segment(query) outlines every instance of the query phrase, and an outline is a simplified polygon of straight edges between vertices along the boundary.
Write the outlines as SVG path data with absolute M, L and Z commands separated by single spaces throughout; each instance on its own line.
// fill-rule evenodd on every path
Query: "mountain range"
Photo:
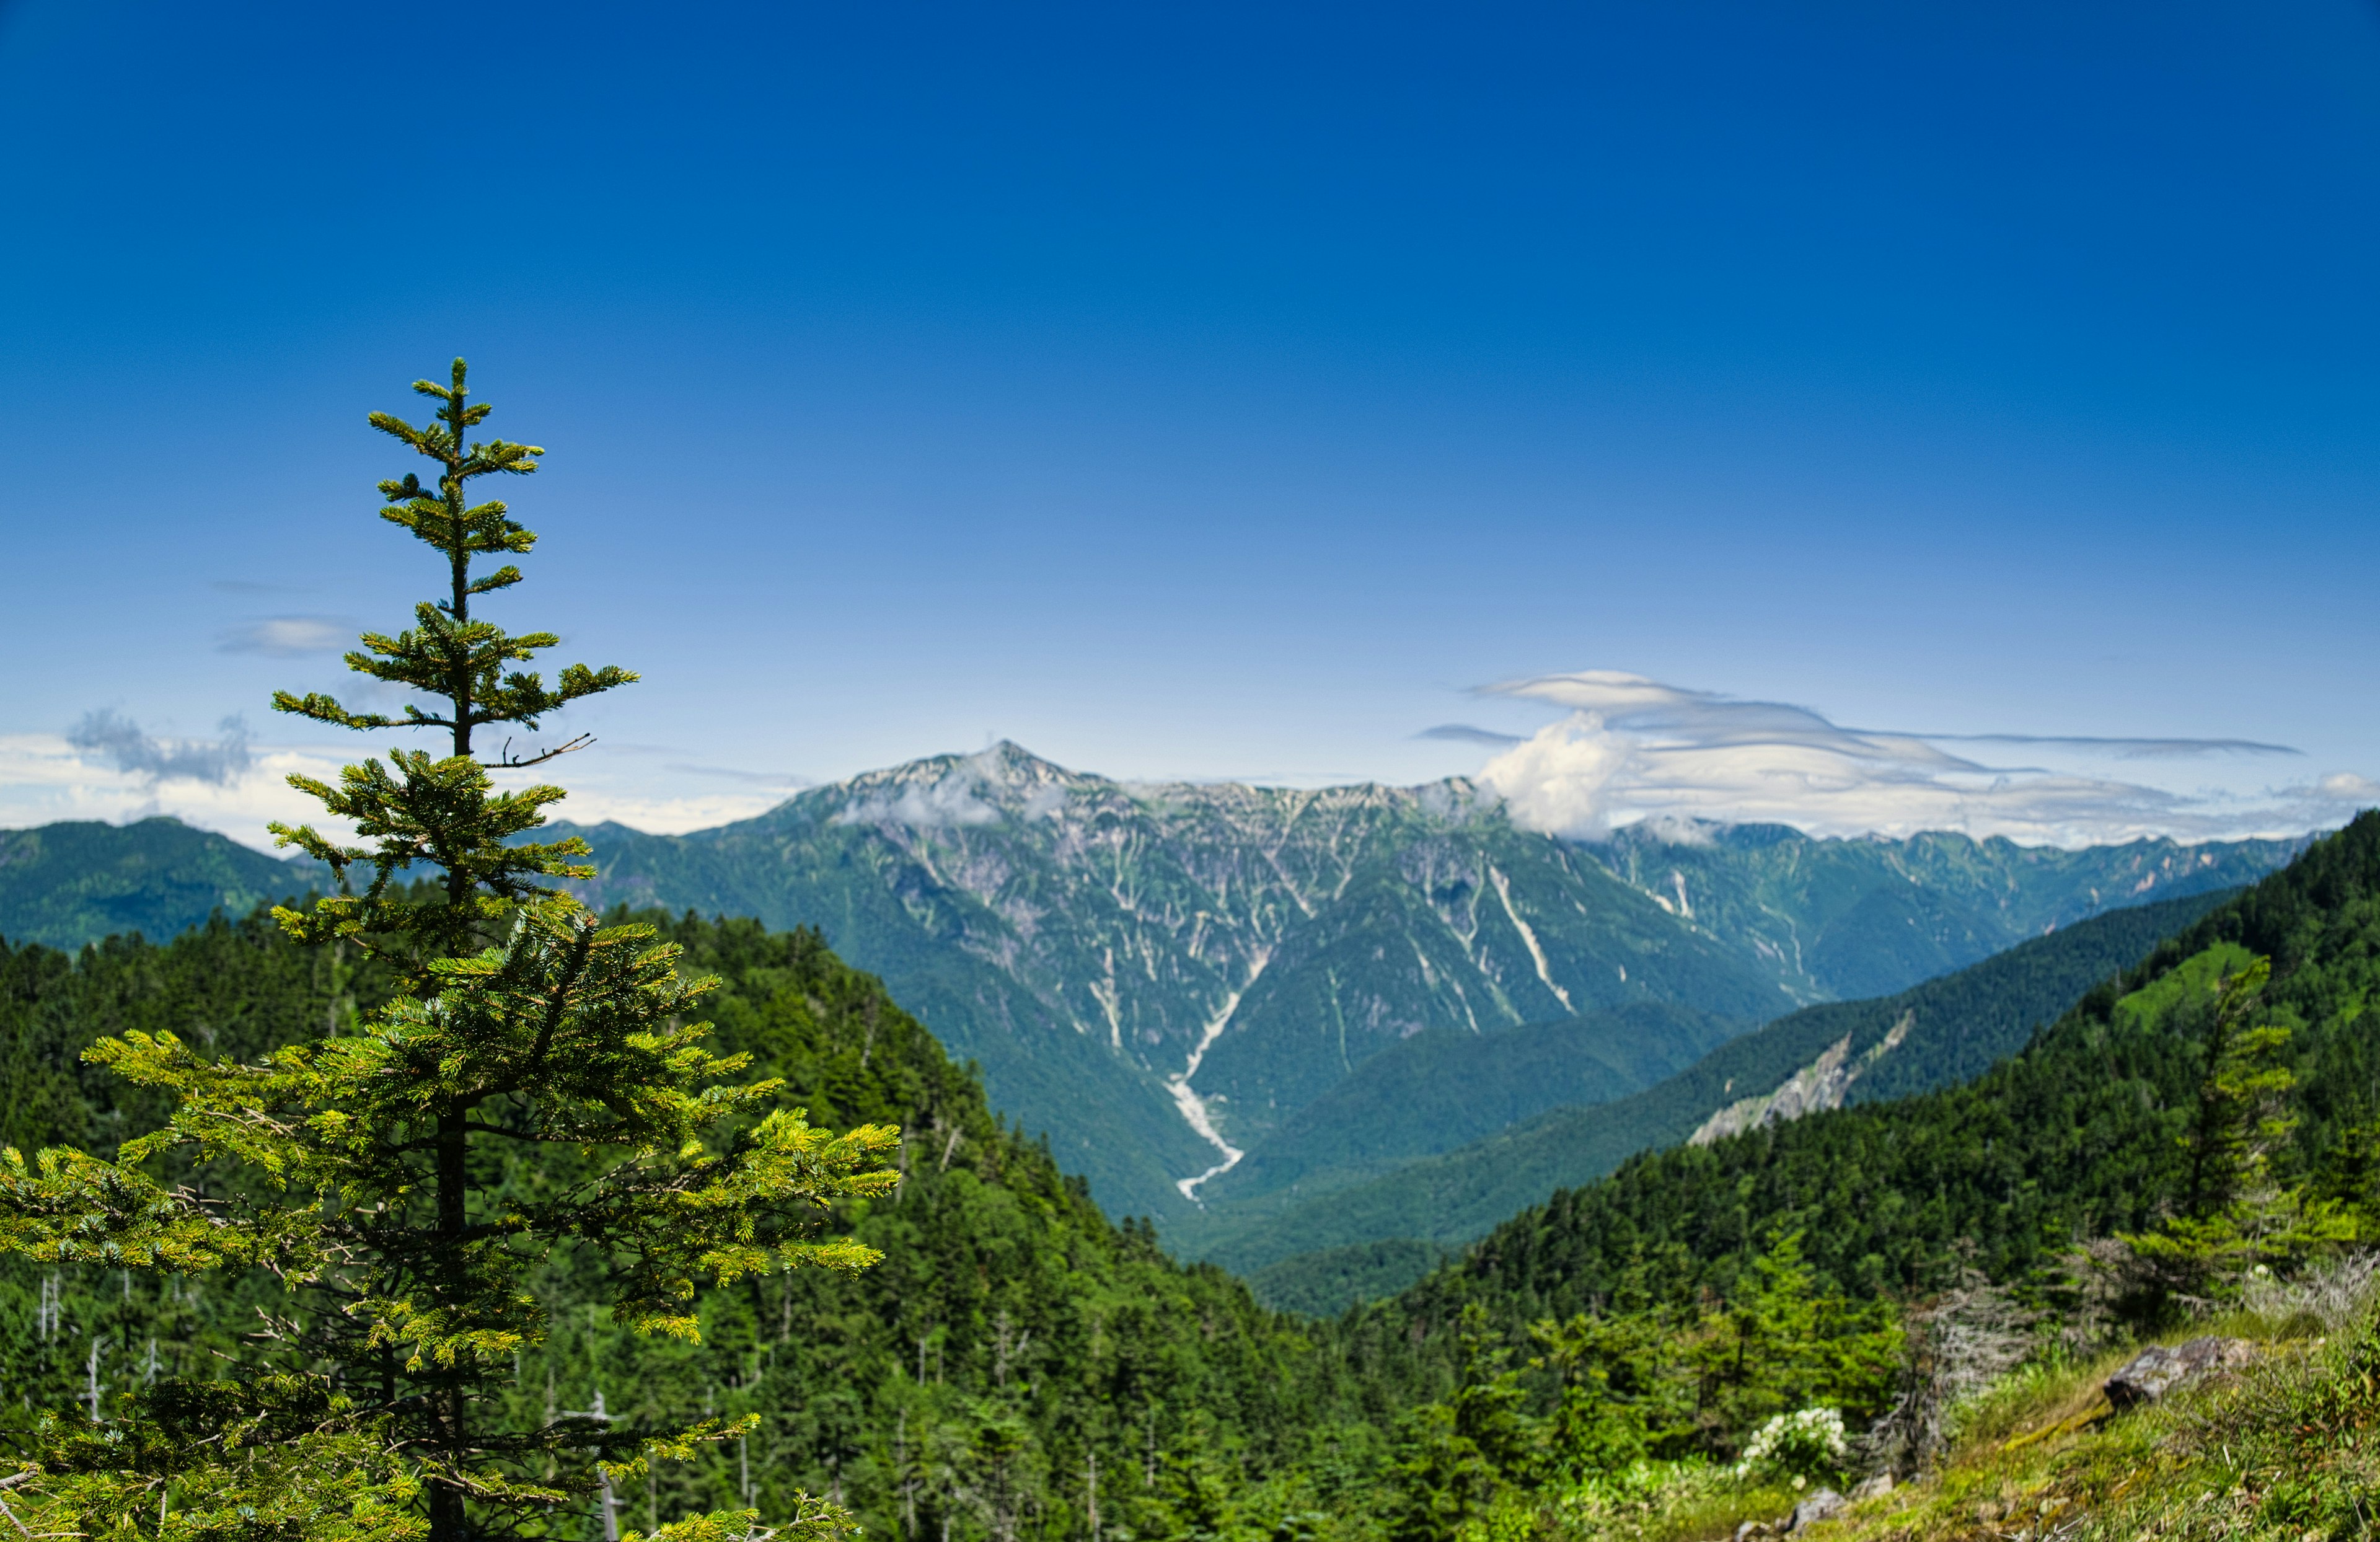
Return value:
M 588 897 L 817 927 L 839 954 L 877 975 L 954 1050 L 980 1062 L 994 1100 L 1081 1170 L 1110 1213 L 1147 1213 L 1167 1227 L 1197 1221 L 1223 1175 L 1278 1138 L 1374 1056 L 1431 1033 L 1474 1045 L 1503 1031 L 1556 1025 L 1597 1068 L 1578 1099 L 1625 1096 L 1683 1068 L 1723 1039 L 1815 1002 L 1888 994 L 2112 907 L 2235 887 L 2279 866 L 2302 844 L 2288 840 L 2185 846 L 2155 840 L 2071 852 L 1934 833 L 1903 841 L 1814 839 L 1781 827 L 1638 826 L 1587 845 L 1519 829 L 1490 793 L 1459 778 L 1419 787 L 1260 788 L 1236 784 L 1133 784 L 1067 770 L 1004 743 L 972 756 L 941 756 L 807 791 L 758 818 L 683 836 L 653 836 L 610 824 L 583 829 L 601 870 Z M 1453 1054 L 1440 1075 L 1454 1100 L 1483 1108 L 1499 1099 Z M 1610 1013 L 1675 1008 L 1614 1037 Z M 1422 1114 L 1390 1106 L 1380 1117 L 1408 1123 Z
M 1443 1150 L 1550 1108 L 1623 1099 L 1678 1073 L 1738 1034 L 1815 1002 L 1889 994 L 2112 907 L 2235 887 L 2287 861 L 2300 841 L 2181 845 L 2156 840 L 2070 852 L 1936 833 L 1903 840 L 1817 840 L 1780 827 L 1636 826 L 1588 845 L 1519 829 L 1490 793 L 1459 778 L 1418 787 L 1260 788 L 1235 784 L 1135 784 L 1069 771 L 1003 743 L 973 756 L 939 756 L 806 791 L 758 818 L 676 837 L 605 824 L 583 828 L 600 869 L 585 897 L 815 928 L 843 958 L 877 976 L 957 1054 L 978 1062 L 993 1103 L 1051 1146 L 1107 1210 L 1194 1229 L 1230 1206 L 1229 1173 L 1289 1160 L 1306 1110 L 1366 1096 L 1385 1143 L 1408 1155 Z M 165 820 L 126 827 L 57 826 L 0 837 L 0 934 L 65 946 L 134 927 L 154 935 L 305 886 L 318 875 Z M 1348 1086 L 1359 1067 L 1393 1050 L 1409 1075 Z M 1520 1029 L 1535 1058 L 1463 1051 Z

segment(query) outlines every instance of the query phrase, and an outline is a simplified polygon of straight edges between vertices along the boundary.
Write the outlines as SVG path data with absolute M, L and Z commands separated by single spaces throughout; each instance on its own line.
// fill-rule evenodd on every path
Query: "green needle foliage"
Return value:
M 2183 1143 L 2192 1159 L 2186 1208 L 2155 1232 L 2125 1239 L 2156 1270 L 2163 1285 L 2183 1297 L 2228 1294 L 2257 1271 L 2289 1270 L 2353 1237 L 2357 1228 L 2350 1208 L 2312 1191 L 2318 1185 L 2280 1183 L 2272 1172 L 2274 1158 L 2287 1152 L 2299 1122 L 2287 1100 L 2298 1079 L 2285 1058 L 2294 1033 L 2285 1021 L 2252 1022 L 2271 976 L 2270 960 L 2258 956 L 2218 982 L 2212 1007 L 2204 1006 L 2204 1066 L 2195 1117 Z
M 357 832 L 349 844 L 307 826 L 274 830 L 339 875 L 341 894 L 275 917 L 295 939 L 358 950 L 395 989 L 352 1033 L 293 1044 L 249 1062 L 205 1057 L 171 1032 L 124 1031 L 84 1054 L 163 1102 L 164 1126 L 122 1145 L 112 1162 L 67 1147 L 0 1159 L 0 1252 L 132 1271 L 263 1271 L 285 1288 L 240 1355 L 212 1379 L 165 1378 L 103 1410 L 49 1419 L 30 1469 L 0 1481 L 0 1501 L 40 1531 L 114 1536 L 374 1538 L 551 1535 L 660 1461 L 747 1434 L 749 1423 L 720 1418 L 645 1427 L 591 1414 L 505 1421 L 520 1355 L 545 1342 L 549 1314 L 526 1286 L 535 1271 L 565 1259 L 601 1278 L 615 1322 L 638 1333 L 698 1339 L 696 1287 L 803 1266 L 849 1272 L 880 1257 L 860 1243 L 813 1234 L 829 1206 L 891 1191 L 893 1129 L 870 1123 L 836 1136 L 778 1103 L 779 1081 L 737 1082 L 747 1057 L 710 1053 L 695 1010 L 714 981 L 679 976 L 679 951 L 642 925 L 602 926 L 549 880 L 588 875 L 579 842 L 523 843 L 561 789 L 497 790 L 491 770 L 534 765 L 589 741 L 482 758 L 474 735 L 502 725 L 532 732 L 557 708 L 635 679 L 626 670 L 570 665 L 552 686 L 522 666 L 558 639 L 474 618 L 471 601 L 520 581 L 513 565 L 473 577 L 475 557 L 528 552 L 536 540 L 496 501 L 468 502 L 474 479 L 535 470 L 537 446 L 466 441 L 491 408 L 469 400 L 459 358 L 448 385 L 416 383 L 440 406 L 428 428 L 374 413 L 370 423 L 439 465 L 434 489 L 413 475 L 382 483 L 383 513 L 446 559 L 449 596 L 417 607 L 412 629 L 365 636 L 349 666 L 440 704 L 394 716 L 352 711 L 327 696 L 276 696 L 277 709 L 358 730 L 428 727 L 450 736 L 446 755 L 404 750 L 345 768 L 338 785 L 290 778 Z M 749 1511 L 695 1516 L 659 1530 L 674 1542 L 762 1534 Z M 837 1507 L 801 1495 L 781 1526 L 825 1536 L 848 1525 Z

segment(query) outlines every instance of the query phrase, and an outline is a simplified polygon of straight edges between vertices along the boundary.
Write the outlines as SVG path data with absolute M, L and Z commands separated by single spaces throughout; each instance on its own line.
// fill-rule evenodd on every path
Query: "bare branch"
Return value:
M 493 761 L 485 763 L 492 769 L 523 769 L 535 766 L 561 756 L 589 746 L 596 741 L 593 734 L 583 734 L 562 745 L 525 758 L 516 758 L 511 755 L 511 737 L 507 737 L 503 749 Z

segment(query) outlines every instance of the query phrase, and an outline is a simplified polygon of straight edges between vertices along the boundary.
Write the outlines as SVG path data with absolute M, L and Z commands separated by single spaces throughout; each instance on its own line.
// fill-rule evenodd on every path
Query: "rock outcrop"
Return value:
M 1903 1041 L 1913 1023 L 1914 1011 L 1905 1013 L 1885 1037 L 1854 1060 L 1850 1057 L 1851 1036 L 1845 1035 L 1771 1092 L 1739 1099 L 1714 1113 L 1688 1137 L 1688 1146 L 1702 1146 L 1753 1128 L 1799 1119 L 1806 1114 L 1840 1107 L 1851 1087 L 1865 1071 Z
M 1840 1494 L 1830 1488 L 1821 1487 L 1799 1502 L 1793 1510 L 1787 1530 L 1796 1533 L 1808 1524 L 1832 1517 L 1844 1508 L 1846 1501 Z
M 2249 1341 L 2208 1335 L 2193 1338 L 2178 1346 L 2152 1346 L 2143 1351 L 2108 1378 L 2103 1387 L 2111 1406 L 2120 1411 L 2157 1401 L 2188 1381 L 2211 1372 L 2232 1369 L 2252 1361 L 2257 1350 Z

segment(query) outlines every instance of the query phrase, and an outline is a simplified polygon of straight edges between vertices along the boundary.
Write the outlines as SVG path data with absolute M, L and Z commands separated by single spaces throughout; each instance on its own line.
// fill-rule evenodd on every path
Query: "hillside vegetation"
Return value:
M 597 1311 L 584 1279 L 557 1264 L 537 1277 L 554 1325 L 512 1381 L 525 1415 L 603 1405 L 627 1417 L 758 1412 L 758 1428 L 620 1497 L 629 1522 L 812 1491 L 841 1497 L 880 1536 L 965 1542 L 1068 1542 L 1093 1528 L 1109 1542 L 1509 1542 L 1615 1536 L 1714 1538 L 1791 1509 L 1794 1479 L 1842 1486 L 1879 1463 L 1903 1481 L 1824 1525 L 1849 1536 L 1948 1537 L 2084 1524 L 2109 1536 L 2184 1524 L 2201 1535 L 2353 1535 L 2333 1496 L 2366 1480 L 2373 1351 L 2345 1294 L 2275 1295 L 2373 1236 L 2380 1157 L 2362 1005 L 2380 973 L 2380 817 L 2372 817 L 2192 922 L 1974 1082 L 1631 1158 L 1613 1175 L 1525 1211 L 1407 1292 L 1326 1324 L 1273 1316 L 1220 1270 L 1172 1263 L 1143 1224 L 1111 1225 L 1043 1147 L 994 1117 L 974 1075 L 814 933 L 651 916 L 691 970 L 717 972 L 718 1047 L 749 1053 L 822 1123 L 895 1122 L 905 1129 L 898 1196 L 841 1208 L 834 1225 L 886 1255 L 867 1273 L 773 1276 L 704 1293 L 699 1346 L 631 1336 Z M 66 1139 L 104 1153 L 160 1111 L 76 1054 L 98 1034 L 164 1029 L 238 1057 L 353 1024 L 386 987 L 371 965 L 295 944 L 260 916 L 157 944 L 124 939 L 73 957 L 27 944 L 0 956 L 0 1131 L 19 1148 Z M 197 1373 L 278 1293 L 263 1276 L 164 1281 L 11 1261 L 0 1278 L 0 1354 L 22 1410 L 83 1411 L 153 1377 Z M 2212 1328 L 2269 1344 L 2252 1371 L 2141 1414 L 2094 1411 L 2095 1387 L 2135 1337 Z M 2192 1166 L 2226 1086 L 2265 1088 L 2249 1129 L 2286 1133 L 2228 1160 L 2255 1182 L 2218 1194 Z M 2273 972 L 2226 1052 L 2210 1062 L 2219 1000 L 2259 955 Z M 1424 1243 L 1350 1247 L 1328 1265 L 1369 1295 Z M 1952 1329 L 2000 1355 L 1950 1395 L 1933 1384 Z M 1841 1424 L 1841 1450 L 1762 1436 L 1815 1410 Z M 2112 950 L 2180 917 L 2115 915 L 2097 926 Z M 2006 964 L 2001 984 L 2056 975 L 2040 945 Z M 1961 1018 L 1974 1034 L 2021 1034 L 2006 1005 Z M 1825 1020 L 1835 1034 L 1873 1032 L 1877 1002 Z M 1973 1048 L 1955 1035 L 1936 1043 L 1952 1068 Z M 599 1536 L 591 1513 L 555 1534 Z
M 2380 815 L 2368 814 L 2097 988 L 2012 1059 L 1954 1088 L 1831 1111 L 1631 1160 L 1609 1178 L 1527 1210 L 1402 1296 L 1347 1314 L 1335 1332 L 1359 1368 L 1415 1390 L 1439 1379 L 1381 1514 L 1392 1532 L 1485 1538 L 1722 1536 L 1745 1522 L 1779 1523 L 1801 1492 L 1871 1475 L 1900 1482 L 1813 1536 L 2361 1536 L 2369 1534 L 2370 1432 L 2380 1419 L 2368 1290 L 2380 1216 L 2380 1054 L 2363 1014 L 2380 977 Z M 2104 1398 L 2100 1382 L 2145 1339 L 2237 1334 L 2226 1372 L 2139 1412 Z
M 220 835 L 161 816 L 120 826 L 92 821 L 60 822 L 30 830 L 0 830 L 0 937 L 71 950 L 118 933 L 167 939 L 203 922 L 212 911 L 243 917 L 258 905 L 322 886 L 323 871 L 310 859 L 278 860 Z
M 1677 1074 L 1744 1030 L 1744 1024 L 1658 1003 L 1644 1004 L 1503 1029 L 1483 1036 L 1452 1029 L 1427 1030 L 1377 1054 L 1291 1119 L 1247 1159 L 1201 1188 L 1201 1200 L 1219 1212 L 1239 1212 L 1265 1195 L 1286 1190 L 1315 1196 L 1403 1166 L 1417 1158 L 1469 1144 L 1557 1107 L 1604 1103 Z M 1196 1232 L 1195 1222 L 1178 1223 L 1168 1239 L 1183 1245 Z
M 1646 1089 L 1594 1105 L 1556 1109 L 1434 1158 L 1406 1161 L 1385 1175 L 1302 1191 L 1297 1174 L 1244 1199 L 1237 1171 L 1215 1184 L 1216 1214 L 1174 1230 L 1183 1250 L 1250 1274 L 1269 1301 L 1339 1309 L 1363 1297 L 1337 1295 L 1322 1281 L 1366 1281 L 1371 1294 L 1406 1282 L 1380 1270 L 1345 1271 L 1345 1250 L 1393 1237 L 1422 1245 L 1391 1255 L 1411 1264 L 1475 1239 L 1525 1208 L 1602 1176 L 1637 1152 L 1680 1145 L 1716 1112 L 1742 1098 L 1770 1091 L 1840 1041 L 1860 1073 L 1844 1092 L 1854 1104 L 1941 1087 L 1979 1074 L 2018 1050 L 2089 990 L 2139 963 L 2160 942 L 2223 903 L 2222 895 L 2202 895 L 2109 912 L 1891 997 L 1805 1008 L 1723 1044 L 1694 1064 Z M 1493 1064 L 1507 1040 L 1526 1050 L 1525 1029 L 1479 1045 L 1480 1057 Z M 1269 1175 L 1269 1149 L 1250 1158 L 1251 1177 Z M 1876 1052 L 1897 1027 L 1901 1034 L 1887 1052 Z M 1315 1252 L 1310 1272 L 1297 1258 Z
M 1386 1445 L 1332 1354 L 1216 1269 L 1176 1266 L 1144 1227 L 1111 1225 L 1044 1148 L 996 1118 L 973 1071 L 954 1063 L 876 981 L 837 962 L 812 932 L 770 933 L 755 923 L 649 917 L 686 951 L 685 967 L 722 977 L 710 1004 L 720 1049 L 748 1054 L 821 1123 L 893 1123 L 905 1132 L 897 1197 L 840 1214 L 837 1228 L 883 1252 L 882 1262 L 856 1277 L 816 1271 L 759 1277 L 703 1296 L 700 1345 L 639 1337 L 613 1325 L 587 1280 L 556 1265 L 537 1279 L 554 1327 L 549 1342 L 524 1353 L 515 1385 L 525 1415 L 604 1405 L 622 1417 L 653 1421 L 718 1411 L 763 1416 L 750 1441 L 658 1468 L 656 1487 L 625 1497 L 633 1522 L 757 1502 L 782 1511 L 797 1489 L 840 1497 L 877 1536 L 1078 1536 L 1096 1462 L 1102 1524 L 1148 1536 L 1183 1536 L 1212 1524 L 1220 1505 L 1293 1512 L 1322 1503 L 1331 1464 Z M 74 958 L 31 944 L 0 952 L 0 1142 L 26 1150 L 65 1142 L 102 1152 L 163 1117 L 153 1099 L 77 1058 L 101 1034 L 170 1031 L 213 1052 L 250 1060 L 295 1038 L 334 1030 L 376 1002 L 382 977 L 298 946 L 262 916 L 211 924 L 164 945 L 119 939 Z M 209 1376 L 212 1350 L 247 1333 L 280 1293 L 268 1277 L 150 1281 L 103 1269 L 39 1267 L 0 1260 L 0 1374 L 10 1409 L 112 1407 L 116 1392 L 160 1375 Z

